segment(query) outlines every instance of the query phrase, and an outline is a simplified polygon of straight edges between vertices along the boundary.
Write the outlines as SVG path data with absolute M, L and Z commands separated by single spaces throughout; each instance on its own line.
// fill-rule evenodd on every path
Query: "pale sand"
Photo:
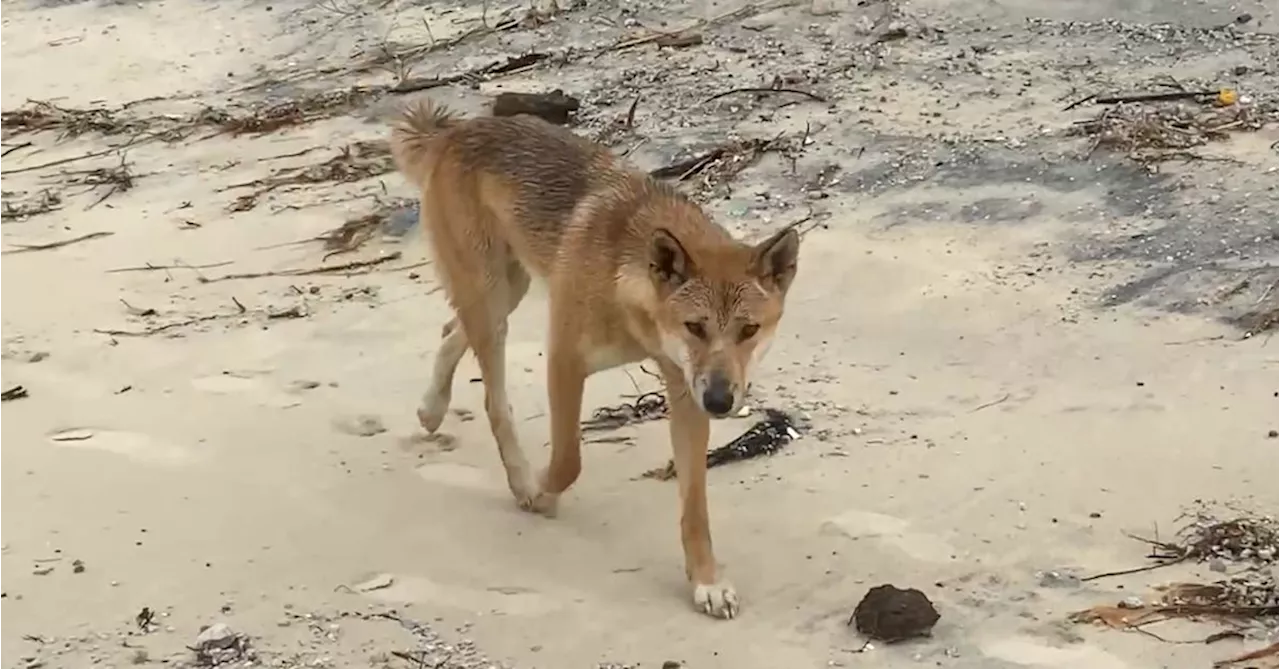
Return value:
M 283 212 L 222 213 L 234 194 L 215 189 L 264 175 L 274 164 L 254 160 L 321 145 L 317 160 L 353 139 L 380 139 L 383 127 L 346 116 L 263 137 L 145 144 L 127 153 L 141 174 L 134 189 L 87 210 L 93 195 L 70 196 L 61 211 L 3 227 L 5 248 L 109 229 L 115 236 L 3 259 L 4 380 L 32 394 L 3 408 L 4 665 L 37 655 L 51 667 L 126 666 L 135 653 L 117 638 L 144 605 L 162 612 L 159 631 L 127 639 L 155 661 L 185 652 L 201 625 L 224 619 L 270 657 L 324 658 L 330 667 L 410 666 L 385 654 L 414 644 L 393 622 L 327 618 L 392 604 L 451 639 L 473 638 L 486 655 L 516 667 L 592 667 L 602 662 L 721 667 L 923 666 L 1082 669 L 1200 667 L 1261 642 L 1175 647 L 1140 635 L 1061 625 L 1068 612 L 1125 596 L 1189 572 L 1157 572 L 1063 588 L 1041 587 L 1043 569 L 1088 574 L 1142 564 L 1144 547 L 1122 535 L 1168 524 L 1195 499 L 1240 499 L 1252 509 L 1277 507 L 1276 348 L 1273 339 L 1245 340 L 1205 315 L 1097 305 L 1102 292 L 1133 269 L 1124 263 L 1073 263 L 1045 243 L 1062 228 L 1057 212 L 1099 200 L 1099 191 L 1063 192 L 1027 183 L 1009 197 L 1038 199 L 1048 210 L 1016 225 L 921 220 L 887 225 L 884 217 L 924 200 L 963 205 L 999 195 L 1003 186 L 931 185 L 918 190 L 839 195 L 825 202 L 828 227 L 808 234 L 783 331 L 755 384 L 758 404 L 806 410 L 816 430 L 778 456 L 713 470 L 710 478 L 715 546 L 745 605 L 738 621 L 716 622 L 692 611 L 683 581 L 674 484 L 634 478 L 668 458 L 664 423 L 623 430 L 633 442 L 586 444 L 585 472 L 553 521 L 520 513 L 506 491 L 469 356 L 460 371 L 453 404 L 478 420 L 448 419 L 453 450 L 416 439 L 415 410 L 447 311 L 426 267 L 348 277 L 306 277 L 199 283 L 193 271 L 105 273 L 148 263 L 233 263 L 204 275 L 318 265 L 315 244 L 256 250 L 313 236 L 366 209 L 360 202 Z M 136 5 L 4 5 L 4 109 L 38 97 L 76 106 L 224 89 L 298 45 L 275 22 L 286 8 L 170 0 Z M 867 588 L 883 582 L 923 589 L 943 613 L 932 640 L 854 655 L 861 642 L 844 621 Z M 544 300 L 537 292 L 513 318 L 509 356 L 512 399 L 526 450 L 536 463 L 547 454 L 542 359 Z M 172 318 L 306 304 L 306 319 L 229 318 L 150 337 L 108 337 L 92 330 L 144 326 L 120 301 Z M 4 158 L 11 170 L 103 146 L 93 135 L 63 143 L 36 135 L 39 150 Z M 621 370 L 589 381 L 587 407 L 619 403 L 634 385 Z M 1273 127 L 1235 147 L 1264 168 L 1274 165 Z M 380 417 L 388 431 L 361 439 L 333 427 L 363 413 Z M 417 243 L 374 244 L 357 257 L 401 249 L 405 266 L 424 258 Z M 723 421 L 713 426 L 716 445 L 736 436 L 750 421 Z M 5 190 L 38 190 L 40 172 L 5 178 Z M 381 574 L 391 586 L 360 594 L 346 589 Z M 394 194 L 412 195 L 399 176 L 382 177 Z M 792 220 L 805 212 L 799 205 L 774 219 Z M 645 390 L 652 380 L 628 369 Z

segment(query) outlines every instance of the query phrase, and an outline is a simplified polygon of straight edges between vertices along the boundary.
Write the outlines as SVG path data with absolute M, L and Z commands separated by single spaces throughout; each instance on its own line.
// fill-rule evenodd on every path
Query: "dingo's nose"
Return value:
M 710 377 L 701 398 L 703 406 L 708 413 L 717 416 L 724 416 L 732 411 L 735 403 L 732 384 L 722 375 L 713 373 Z

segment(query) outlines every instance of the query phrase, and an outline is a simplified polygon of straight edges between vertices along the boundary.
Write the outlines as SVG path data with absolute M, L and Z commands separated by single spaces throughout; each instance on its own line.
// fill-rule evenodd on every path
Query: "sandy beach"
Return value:
M 1273 516 L 1280 505 L 1275 324 L 1277 243 L 1276 7 L 1262 3 L 881 1 L 544 3 L 4 0 L 3 7 L 3 385 L 26 393 L 3 404 L 2 635 L 4 667 L 248 666 L 479 669 L 942 667 L 949 669 L 1145 669 L 1202 667 L 1275 642 L 1274 615 L 1219 643 L 1166 643 L 1142 633 L 1068 621 L 1073 612 L 1148 594 L 1161 583 L 1221 578 L 1207 561 L 1089 581 L 1081 578 L 1143 565 L 1150 547 L 1126 535 L 1168 537 L 1195 503 Z M 676 482 L 642 477 L 671 455 L 663 419 L 588 433 L 583 474 L 552 520 L 520 512 L 510 497 L 487 423 L 473 359 L 464 359 L 443 439 L 424 440 L 415 413 L 448 310 L 412 221 L 414 189 L 389 166 L 385 113 L 409 96 L 425 95 L 470 114 L 486 114 L 493 95 L 555 89 L 581 100 L 571 126 L 650 170 L 725 148 L 675 180 L 732 232 L 752 240 L 803 219 L 800 267 L 780 334 L 752 387 L 751 416 L 713 422 L 712 446 L 732 441 L 771 407 L 803 417 L 808 429 L 780 452 L 710 470 L 711 517 L 717 555 L 742 599 L 742 616 L 726 623 L 693 611 L 681 567 Z M 523 447 L 536 464 L 547 458 L 543 292 L 537 287 L 511 320 L 508 378 Z M 885 583 L 922 590 L 942 615 L 930 637 L 869 647 L 847 620 L 867 589 Z M 1179 102 L 1232 124 L 1202 136 L 1194 123 L 1157 148 L 1119 134 L 1124 111 L 1090 97 L 1175 90 L 1211 92 Z M 584 416 L 661 388 L 636 365 L 590 378 Z M 1173 620 L 1157 630 L 1166 639 L 1202 639 L 1221 625 Z

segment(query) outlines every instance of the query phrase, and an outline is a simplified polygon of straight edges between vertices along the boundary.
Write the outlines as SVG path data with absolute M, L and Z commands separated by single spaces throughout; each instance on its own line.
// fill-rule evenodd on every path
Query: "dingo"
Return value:
M 558 498 L 580 475 L 580 418 L 585 378 L 598 371 L 646 359 L 654 360 L 664 378 L 670 410 L 670 433 L 682 507 L 680 524 L 685 563 L 695 605 L 710 616 L 733 618 L 740 606 L 734 588 L 718 575 L 709 528 L 706 492 L 706 460 L 710 416 L 732 415 L 742 404 L 751 372 L 767 349 L 783 311 L 785 296 L 796 273 L 800 237 L 791 226 L 753 246 L 739 242 L 678 191 L 626 166 L 602 146 L 532 116 L 462 119 L 429 101 L 408 104 L 394 124 L 390 144 L 398 168 L 421 190 L 421 223 L 433 249 L 437 275 L 457 316 L 444 326 L 429 386 L 417 415 L 427 432 L 437 431 L 448 409 L 456 367 L 468 347 L 474 352 L 484 382 L 486 411 L 512 493 L 522 509 L 554 516 Z M 518 442 L 507 394 L 504 359 L 508 317 L 525 295 L 533 275 L 548 283 L 550 316 L 546 359 L 552 450 L 548 467 L 535 477 Z

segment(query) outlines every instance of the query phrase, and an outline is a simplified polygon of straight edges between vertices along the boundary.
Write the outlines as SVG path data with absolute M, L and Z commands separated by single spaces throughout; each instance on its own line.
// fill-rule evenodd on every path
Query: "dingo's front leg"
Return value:
M 706 488 L 707 450 L 710 428 L 710 419 L 693 398 L 682 372 L 673 366 L 663 365 L 670 413 L 670 427 L 674 464 L 677 476 L 681 503 L 681 534 L 686 566 L 686 573 L 692 587 L 694 605 L 706 614 L 716 617 L 730 619 L 737 615 L 739 608 L 738 596 L 731 584 L 719 578 L 710 534 Z

